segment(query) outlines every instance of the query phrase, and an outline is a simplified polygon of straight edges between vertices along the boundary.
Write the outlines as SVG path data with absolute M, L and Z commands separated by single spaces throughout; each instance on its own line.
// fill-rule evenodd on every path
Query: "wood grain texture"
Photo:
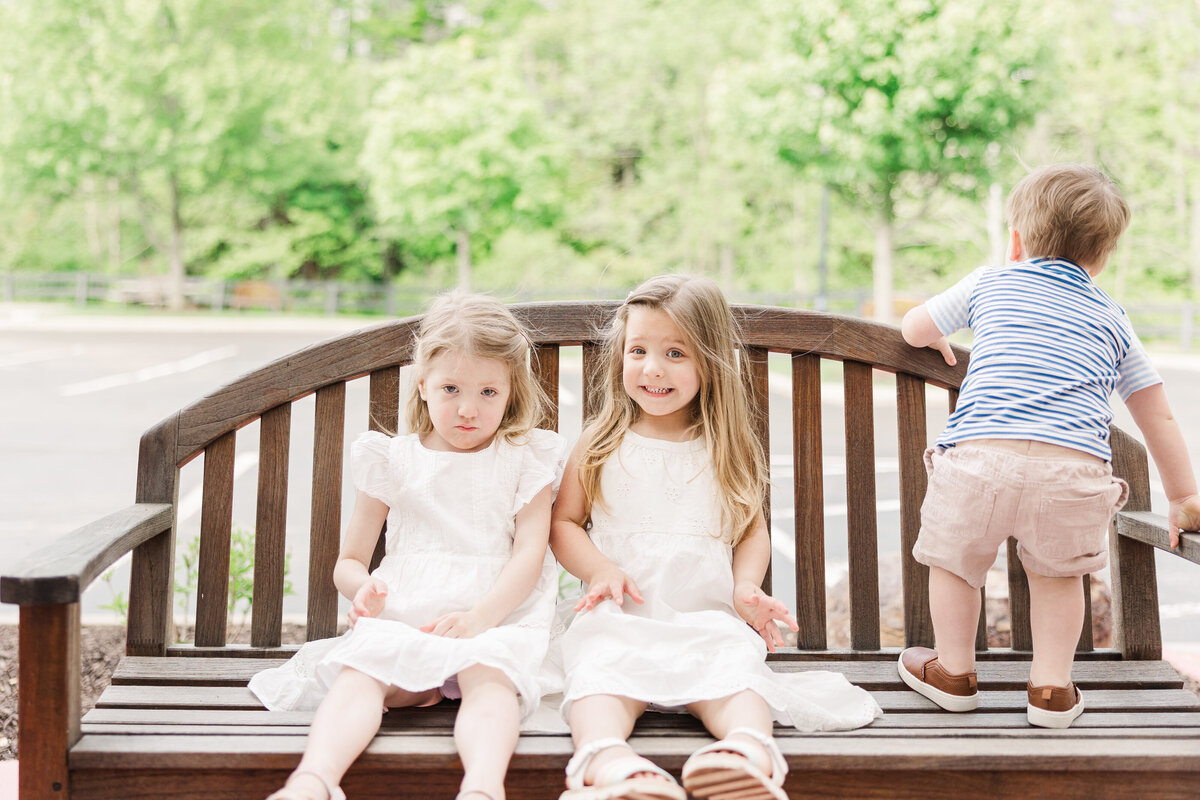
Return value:
M 899 454 L 901 514 L 901 552 L 905 640 L 908 646 L 934 646 L 932 625 L 928 602 L 928 568 L 912 559 L 912 550 L 920 530 L 920 512 L 927 486 L 927 477 L 924 461 L 924 452 L 927 446 L 925 384 L 921 378 L 905 373 L 896 375 L 898 440 Z
M 1153 545 L 1118 534 L 1115 521 L 1109 536 L 1114 645 L 1128 658 L 1151 660 L 1160 659 L 1162 650 L 1156 574 Z M 1114 427 L 1111 438 L 1113 473 L 1128 482 L 1129 492 L 1124 512 L 1147 512 L 1151 510 L 1149 472 L 1145 448 L 1134 438 Z
M 1200 533 L 1180 533 L 1180 545 L 1174 549 L 1170 548 L 1167 521 L 1166 516 L 1146 511 L 1121 511 L 1116 516 L 1117 533 L 1121 536 L 1150 545 L 1157 549 L 1167 552 L 1191 562 L 1200 564 Z
M 134 550 L 131 567 L 126 644 L 126 652 L 146 655 L 162 655 L 168 642 L 174 641 L 173 606 L 174 602 L 175 525 L 173 510 L 171 524 L 163 534 L 143 543 Z M 168 417 L 143 435 L 140 440 L 135 501 L 139 503 L 165 503 L 177 508 L 179 471 L 174 455 L 177 449 L 178 412 Z
M 317 390 L 315 421 L 310 549 L 308 580 L 307 637 L 309 641 L 336 636 L 338 594 L 331 578 L 340 547 L 340 524 L 345 406 L 345 383 L 335 383 Z
M 546 397 L 548 404 L 542 419 L 536 427 L 557 431 L 559 426 L 559 370 L 560 364 L 558 344 L 544 344 L 533 347 L 532 364 L 538 383 Z
M 1018 556 L 1016 539 L 1009 537 L 1006 542 L 1006 553 L 1009 594 L 1009 613 L 1011 629 L 1011 646 L 1013 650 L 1032 651 L 1032 637 L 1030 625 L 1030 596 L 1027 576 Z
M 232 431 L 215 440 L 205 451 L 196 609 L 195 642 L 197 646 L 218 646 L 225 644 L 228 604 L 232 516 L 232 496 L 236 442 Z
M 795 580 L 796 592 L 795 617 L 799 626 L 797 646 L 801 649 L 819 649 L 827 646 L 826 626 L 823 467 L 821 425 L 820 358 L 814 355 L 798 354 L 792 356 L 794 505 L 795 511 Z
M 400 367 L 394 366 L 375 370 L 370 373 L 369 388 L 370 400 L 369 429 L 394 436 L 400 432 Z M 382 561 L 386 553 L 386 535 L 387 525 L 385 520 L 382 526 L 372 554 L 369 570 L 374 571 Z
M 596 343 L 583 343 L 582 348 L 582 368 L 583 372 L 582 381 L 583 392 L 582 413 L 582 424 L 584 428 L 600 409 L 601 400 L 605 385 L 604 372 L 606 366 L 603 362 L 603 349 L 601 345 Z
M 862 650 L 878 649 L 880 644 L 880 615 L 876 492 L 873 369 L 871 365 L 847 360 L 843 365 L 844 417 L 846 464 L 846 484 L 850 598 L 850 635 L 852 648 Z
M 769 415 L 770 399 L 768 365 L 768 352 L 761 348 L 743 348 L 740 354 L 740 363 L 743 370 L 752 411 L 752 426 L 762 449 L 764 464 L 769 473 L 770 435 Z M 771 512 L 769 487 L 764 487 L 763 512 L 769 536 L 771 533 Z M 762 585 L 764 591 L 769 594 L 772 592 L 772 565 L 769 561 Z
M 256 672 L 285 663 L 285 658 L 240 658 L 215 656 L 202 658 L 166 657 L 124 657 L 113 673 L 112 685 L 205 686 L 244 686 Z M 1183 687 L 1183 679 L 1168 662 L 1083 661 L 1075 665 L 1073 676 L 1083 689 L 1179 689 Z M 869 690 L 908 691 L 896 671 L 895 660 L 843 660 L 824 661 L 811 660 L 775 661 L 770 663 L 771 669 L 779 674 L 828 670 L 843 674 L 851 682 Z M 1030 665 L 1029 660 L 1008 658 L 1000 660 L 981 660 L 977 666 L 979 684 L 985 690 L 1019 690 L 1025 687 Z
M 291 424 L 291 403 L 267 411 L 260 420 L 259 456 L 255 535 L 255 549 L 251 641 L 254 646 L 277 646 L 281 643 L 282 617 L 286 560 L 285 545 Z
M 26 800 L 51 800 L 70 796 L 71 788 L 67 757 L 68 749 L 80 738 L 80 608 L 77 602 L 61 604 L 21 606 L 18 635 L 19 659 L 19 681 L 18 704 L 20 763 L 18 780 L 20 797 Z
M 0 602 L 24 605 L 56 604 L 78 602 L 84 589 L 121 557 L 135 548 L 168 530 L 173 522 L 173 507 L 159 503 L 138 503 L 73 531 L 25 557 L 16 564 L 5 568 L 5 574 L 0 579 Z

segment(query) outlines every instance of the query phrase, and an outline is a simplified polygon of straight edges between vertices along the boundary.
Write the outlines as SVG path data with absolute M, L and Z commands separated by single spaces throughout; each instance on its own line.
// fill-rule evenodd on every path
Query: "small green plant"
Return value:
M 244 629 L 253 606 L 253 588 L 255 545 L 254 531 L 235 525 L 231 531 L 227 609 L 229 616 L 235 623 L 229 638 L 236 638 Z M 187 547 L 180 551 L 176 573 L 175 589 L 176 601 L 182 614 L 182 628 L 189 628 L 189 616 L 193 597 L 198 589 L 200 539 L 196 537 L 189 542 Z M 294 594 L 294 588 L 287 576 L 290 571 L 290 551 L 284 555 L 284 576 L 283 595 L 288 596 Z
M 113 580 L 115 573 L 115 569 L 109 569 L 101 576 L 103 580 L 108 587 L 111 598 L 111 602 L 107 604 L 100 606 L 100 608 L 113 611 L 121 618 L 121 624 L 126 625 L 128 621 L 128 601 L 125 596 L 124 592 L 117 590 L 113 584 Z

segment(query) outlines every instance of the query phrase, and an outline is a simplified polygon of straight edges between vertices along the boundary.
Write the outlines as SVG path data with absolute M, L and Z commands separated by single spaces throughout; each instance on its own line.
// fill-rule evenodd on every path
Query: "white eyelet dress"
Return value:
M 565 686 L 562 713 L 567 719 L 572 701 L 593 694 L 610 694 L 648 702 L 659 707 L 679 707 L 697 701 L 723 698 L 749 688 L 764 698 L 777 722 L 806 731 L 851 729 L 868 724 L 882 712 L 873 697 L 835 672 L 774 673 L 765 663 L 767 648 L 760 635 L 739 617 L 733 607 L 732 549 L 720 536 L 721 514 L 714 472 L 703 439 L 681 442 L 655 440 L 627 431 L 619 448 L 602 469 L 601 486 L 605 507 L 593 507 L 591 536 L 598 548 L 636 582 L 646 602 L 639 605 L 627 597 L 620 608 L 609 599 L 575 616 L 561 639 Z
M 285 665 L 255 674 L 248 687 L 271 710 L 314 710 L 345 665 L 388 684 L 415 692 L 441 687 L 469 665 L 482 664 L 501 670 L 517 688 L 523 718 L 535 710 L 542 690 L 537 676 L 545 655 L 558 587 L 556 564 L 548 553 L 533 593 L 497 626 L 469 639 L 453 639 L 422 632 L 418 628 L 446 613 L 469 610 L 490 589 L 511 556 L 516 513 L 548 484 L 557 490 L 565 457 L 564 441 L 556 432 L 534 429 L 515 446 L 498 438 L 487 449 L 471 453 L 426 450 L 415 434 L 390 438 L 374 431 L 361 435 L 350 450 L 354 486 L 388 505 L 385 558 L 372 574 L 386 581 L 389 591 L 380 617 L 359 619 L 355 627 L 340 637 L 306 643 Z

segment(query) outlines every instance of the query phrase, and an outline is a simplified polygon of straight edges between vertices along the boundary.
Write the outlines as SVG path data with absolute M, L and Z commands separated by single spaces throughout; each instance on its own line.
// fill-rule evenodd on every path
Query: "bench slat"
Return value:
M 263 708 L 260 702 L 245 686 L 184 686 L 112 685 L 105 690 L 95 705 L 99 708 L 199 708 L 252 710 Z M 1200 699 L 1186 690 L 1160 689 L 1097 689 L 1086 692 L 1087 709 L 1092 712 L 1150 709 L 1165 710 L 1176 709 L 1189 711 L 1200 709 Z M 912 690 L 874 691 L 873 693 L 885 713 L 934 710 L 937 706 Z M 1025 711 L 1027 698 L 1026 691 L 1000 690 L 981 693 L 979 706 L 982 711 Z
M 117 685 L 147 684 L 151 685 L 244 686 L 253 675 L 264 669 L 279 666 L 285 660 L 276 658 L 180 658 L 124 657 L 119 663 L 113 675 L 113 683 Z M 1174 689 L 1183 687 L 1183 680 L 1170 664 L 1164 661 L 1150 662 L 1076 662 L 1072 676 L 1083 689 L 1108 688 Z M 785 673 L 831 670 L 842 673 L 851 682 L 869 689 L 903 689 L 894 660 L 846 661 L 771 661 L 771 666 L 776 672 Z M 986 690 L 1001 688 L 1015 690 L 1024 688 L 1029 672 L 1029 661 L 979 661 L 978 666 L 979 684 Z
M 753 429 L 761 445 L 765 462 L 769 465 L 770 451 L 770 439 L 768 351 L 764 348 L 746 347 L 741 350 L 741 366 L 744 371 L 749 391 L 749 401 L 751 405 Z M 771 534 L 771 518 L 770 493 L 768 490 L 763 497 L 763 512 L 769 537 Z M 769 561 L 762 585 L 763 590 L 768 594 L 772 594 L 772 565 Z
M 291 403 L 284 403 L 265 413 L 260 422 L 259 466 L 255 532 L 254 601 L 252 608 L 251 644 L 259 647 L 278 646 L 281 641 L 283 596 L 285 581 L 285 543 L 291 422 Z
M 920 510 L 926 490 L 927 479 L 923 456 L 927 445 L 925 383 L 921 378 L 899 372 L 896 377 L 898 438 L 901 512 L 901 549 L 905 642 L 907 646 L 933 646 L 933 633 L 928 601 L 928 570 L 913 559 L 912 550 L 920 530 Z
M 873 370 L 871 365 L 847 360 L 843 365 L 844 383 L 847 521 L 849 564 L 850 618 L 851 647 L 857 650 L 877 650 L 880 645 L 880 617 L 875 469 Z
M 195 637 L 197 646 L 217 646 L 225 644 L 226 634 L 232 515 L 232 496 L 236 434 L 231 432 L 220 436 L 205 449 L 203 480 L 203 502 L 201 514 Z
M 312 498 L 307 619 L 306 635 L 311 640 L 328 638 L 336 634 L 338 594 L 331 580 L 339 549 L 345 406 L 345 383 L 339 382 L 318 389 L 316 395 L 314 447 L 312 478 Z
M 797 353 L 792 355 L 792 403 L 795 557 L 795 584 L 796 590 L 795 617 L 798 623 L 797 646 L 801 649 L 821 649 L 827 647 L 826 622 L 823 471 L 820 378 L 821 360 L 818 356 Z
M 1042 737 L 997 737 L 990 731 L 982 736 L 895 737 L 818 735 L 780 736 L 779 746 L 793 769 L 840 766 L 846 769 L 878 769 L 884 759 L 890 768 L 949 769 L 990 769 L 1002 772 L 1048 767 L 1058 770 L 1152 771 L 1163 770 L 1200 773 L 1200 759 L 1195 757 L 1195 744 L 1182 738 L 1154 736 L 1143 738 L 1080 736 Z M 179 764 L 195 768 L 219 765 L 224 768 L 291 768 L 307 738 L 294 733 L 273 735 L 177 736 L 126 735 L 91 735 L 83 737 L 69 754 L 72 769 L 102 767 L 132 769 L 162 768 Z M 458 758 L 449 732 L 440 736 L 424 734 L 381 736 L 373 740 L 357 764 L 365 768 L 400 755 L 411 760 L 406 766 L 435 765 L 441 758 Z M 630 741 L 636 751 L 648 755 L 668 769 L 677 770 L 696 745 L 692 737 L 634 736 Z M 517 746 L 512 768 L 522 770 L 525 760 L 548 767 L 547 761 L 565 760 L 572 750 L 569 737 L 522 737 Z
M 369 429 L 394 435 L 400 431 L 399 416 L 400 368 L 396 366 L 371 371 L 369 382 Z M 386 521 L 382 524 L 368 570 L 373 571 L 382 561 L 386 553 L 386 532 L 387 526 Z
M 540 344 L 534 346 L 533 359 L 533 368 L 539 384 L 549 401 L 549 405 L 543 418 L 538 427 L 557 431 L 559 427 L 559 396 L 560 362 L 559 346 L 555 344 Z

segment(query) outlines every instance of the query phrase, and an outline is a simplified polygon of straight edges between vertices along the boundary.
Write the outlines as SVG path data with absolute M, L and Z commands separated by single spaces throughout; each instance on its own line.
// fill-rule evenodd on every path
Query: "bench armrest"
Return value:
M 26 557 L 0 578 L 0 602 L 22 605 L 41 605 L 74 603 L 79 601 L 82 591 L 106 569 L 137 546 L 170 529 L 173 523 L 173 508 L 170 504 L 138 503 L 79 528 Z
M 1200 564 L 1200 533 L 1181 533 L 1179 548 L 1172 549 L 1169 544 L 1169 533 L 1166 517 L 1160 514 L 1140 511 L 1136 512 L 1118 512 L 1116 520 L 1117 534 L 1147 544 L 1192 562 Z

